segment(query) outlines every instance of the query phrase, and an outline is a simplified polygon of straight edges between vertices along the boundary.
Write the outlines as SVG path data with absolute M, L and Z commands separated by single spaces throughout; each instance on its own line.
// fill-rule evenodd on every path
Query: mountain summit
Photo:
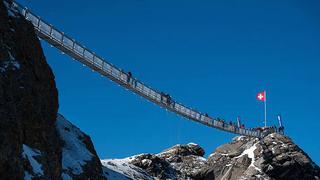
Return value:
M 291 139 L 283 135 L 274 133 L 269 135 L 262 139 L 252 138 L 241 136 L 234 138 L 231 142 L 218 147 L 206 160 L 203 156 L 205 151 L 199 145 L 192 143 L 185 145 L 177 145 L 158 154 L 143 154 L 123 159 L 102 160 L 102 164 L 106 167 L 105 172 L 111 179 L 119 179 L 119 174 L 125 177 L 136 179 L 199 179 L 207 180 L 216 179 L 220 180 L 228 179 L 232 180 L 241 179 L 291 179 L 295 180 L 312 179 L 316 180 L 320 178 L 320 169 L 298 146 L 293 143 Z M 111 172 L 118 172 L 117 177 Z

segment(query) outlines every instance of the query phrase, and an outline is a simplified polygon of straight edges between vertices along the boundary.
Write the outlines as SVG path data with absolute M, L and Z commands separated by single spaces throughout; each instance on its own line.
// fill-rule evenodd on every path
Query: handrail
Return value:
M 78 61 L 111 80 L 125 88 L 130 90 L 150 101 L 179 115 L 196 122 L 225 131 L 237 134 L 260 138 L 266 135 L 259 131 L 255 131 L 234 126 L 220 120 L 208 116 L 208 115 L 186 106 L 181 103 L 177 102 L 172 99 L 170 103 L 168 103 L 168 99 L 160 92 L 152 88 L 135 78 L 131 77 L 121 69 L 106 61 L 95 53 L 62 32 L 36 15 L 25 7 L 14 1 L 6 2 L 9 8 L 16 10 L 26 19 L 30 21 L 33 25 L 36 33 L 39 37 L 43 39 L 72 58 Z

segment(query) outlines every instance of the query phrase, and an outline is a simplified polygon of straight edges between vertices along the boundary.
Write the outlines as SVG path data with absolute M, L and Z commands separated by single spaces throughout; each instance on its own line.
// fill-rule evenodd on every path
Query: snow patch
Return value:
M 8 52 L 10 59 L 11 64 L 12 62 L 12 67 L 13 65 L 16 69 L 20 69 L 20 65 L 18 61 L 16 61 L 16 60 L 12 55 L 10 51 L 8 51 Z
M 196 158 L 199 162 L 200 161 L 206 162 L 208 160 L 205 158 L 200 156 L 196 156 Z
M 196 146 L 198 146 L 198 144 L 191 142 L 192 143 L 188 143 L 187 145 Z
M 244 140 L 245 136 L 238 136 L 232 139 L 234 141 L 240 141 Z
M 29 162 L 32 167 L 34 174 L 36 174 L 38 176 L 44 175 L 42 168 L 42 165 L 33 157 L 37 156 L 41 156 L 41 152 L 39 150 L 30 148 L 30 147 L 24 144 L 23 145 L 23 150 L 22 155 L 26 160 L 27 158 Z M 26 173 L 25 176 L 25 177 L 29 177 L 29 175 L 26 176 Z
M 236 159 L 241 157 L 245 155 L 249 156 L 247 157 L 251 159 L 251 163 L 249 167 L 248 168 L 252 167 L 256 169 L 257 171 L 262 172 L 260 168 L 259 168 L 254 165 L 255 161 L 254 152 L 256 150 L 258 142 L 256 143 L 248 149 L 244 150 L 239 156 L 235 157 Z
M 84 166 L 85 165 L 87 161 L 91 161 L 93 157 L 93 154 L 88 150 L 86 146 L 81 139 L 84 138 L 84 134 L 77 128 L 69 122 L 62 116 L 59 114 L 57 118 L 56 125 L 56 127 L 60 135 L 61 139 L 65 142 L 64 146 L 62 150 L 62 166 L 63 170 L 71 170 L 73 174 L 79 175 L 79 174 L 83 173 L 82 166 Z
M 18 61 L 15 59 L 10 51 L 8 51 L 9 56 L 9 60 L 3 61 L 1 65 L 0 63 L 0 72 L 2 72 L 2 73 L 6 71 L 9 67 L 12 67 L 12 70 L 15 70 L 20 69 L 20 65 Z
M 229 154 L 221 153 L 220 154 L 220 155 L 225 156 L 229 156 Z
M 153 162 L 149 159 L 143 159 L 142 162 L 144 164 L 151 164 Z
M 154 178 L 147 174 L 145 171 L 138 167 L 131 164 L 130 165 L 130 161 L 134 158 L 132 157 L 128 158 L 122 159 L 115 159 L 101 160 L 101 162 L 103 166 L 103 170 L 105 175 L 107 179 L 112 180 L 127 180 L 128 178 L 135 179 L 154 180 Z

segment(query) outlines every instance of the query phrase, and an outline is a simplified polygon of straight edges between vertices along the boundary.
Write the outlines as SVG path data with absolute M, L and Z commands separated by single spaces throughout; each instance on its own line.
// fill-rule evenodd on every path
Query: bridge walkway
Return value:
M 66 54 L 72 58 L 80 62 L 86 66 L 97 72 L 123 87 L 156 104 L 190 120 L 224 131 L 236 134 L 260 138 L 266 135 L 266 134 L 259 131 L 252 130 L 238 127 L 234 125 L 231 125 L 217 118 L 213 118 L 197 110 L 190 108 L 185 105 L 174 100 L 145 84 L 141 81 L 133 77 L 128 73 L 110 63 L 92 51 L 76 41 L 72 38 L 56 28 L 29 10 L 25 7 L 14 1 L 8 6 L 13 10 L 19 13 L 33 24 L 35 31 L 39 37 Z

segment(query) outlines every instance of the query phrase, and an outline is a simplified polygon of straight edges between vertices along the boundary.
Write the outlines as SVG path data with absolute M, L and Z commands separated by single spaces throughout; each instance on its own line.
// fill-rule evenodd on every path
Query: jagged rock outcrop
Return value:
M 261 163 L 261 169 L 269 176 L 273 178 L 292 179 L 313 179 L 316 175 L 319 180 L 320 176 L 320 170 L 318 166 L 310 159 L 306 153 L 291 141 L 288 137 L 282 136 L 278 134 L 272 134 L 263 139 L 261 143 L 261 148 L 262 154 L 257 154 L 257 157 L 262 158 Z
M 214 171 L 216 179 L 240 179 L 238 178 L 247 179 L 291 179 L 295 180 L 308 179 L 319 179 L 320 175 L 320 168 L 310 159 L 306 153 L 305 153 L 287 137 L 279 134 L 273 133 L 260 140 L 254 138 L 242 137 L 235 138 L 233 142 L 220 146 L 208 159 L 207 166 Z
M 124 159 L 106 160 L 102 160 L 103 164 L 108 170 L 110 173 L 110 169 L 119 174 L 124 174 L 128 178 L 136 179 L 135 177 L 139 177 L 138 179 L 194 179 L 199 178 L 199 173 L 202 173 L 202 167 L 206 164 L 206 159 L 202 157 L 204 155 L 204 151 L 199 145 L 192 143 L 185 145 L 177 145 L 162 152 L 158 154 L 143 154 L 131 157 Z M 109 173 L 108 177 L 113 180 L 113 176 Z M 114 177 L 120 178 L 122 177 L 118 175 Z M 211 173 L 207 173 L 208 177 Z
M 127 173 L 127 176 L 134 179 L 135 170 L 139 170 L 139 174 L 143 173 L 147 175 L 139 179 L 183 179 L 210 180 L 215 179 L 220 180 L 231 179 L 229 180 L 244 179 L 261 179 L 280 180 L 284 179 L 303 180 L 318 180 L 320 176 L 320 169 L 304 152 L 287 137 L 279 134 L 271 134 L 260 140 L 242 136 L 234 138 L 232 142 L 223 145 L 217 148 L 207 159 L 203 158 L 204 152 L 202 148 L 195 144 L 181 145 L 177 145 L 158 154 L 144 154 L 131 157 L 124 160 L 104 160 L 110 164 L 114 164 L 112 168 L 117 170 L 118 173 Z M 128 168 L 121 168 L 117 162 L 121 162 L 122 166 L 128 167 L 132 171 L 128 174 Z M 109 168 L 111 167 L 105 164 L 104 165 Z
M 90 138 L 65 120 L 61 117 L 57 122 L 58 102 L 58 93 L 56 87 L 53 73 L 46 61 L 39 41 L 34 31 L 32 24 L 19 15 L 15 10 L 6 10 L 10 4 L 1 0 L 0 3 L 0 179 L 59 179 L 63 178 L 86 179 L 90 178 L 99 179 L 103 179 L 101 163 L 96 154 Z M 84 153 L 82 159 L 77 159 L 77 152 Z M 81 147 L 78 151 L 70 151 L 70 147 L 75 149 Z M 77 141 L 79 147 L 73 147 Z
M 192 143 L 185 145 L 177 145 L 162 152 L 158 154 L 153 155 L 149 154 L 144 154 L 136 156 L 131 162 L 132 164 L 137 166 L 145 170 L 152 176 L 161 179 L 183 179 L 194 178 L 198 176 L 198 173 L 203 165 L 204 165 L 206 161 L 203 157 L 204 151 L 199 145 Z
M 180 179 L 195 178 L 198 176 L 199 171 L 200 171 L 202 166 L 206 163 L 206 159 L 202 157 L 204 156 L 205 152 L 199 145 L 192 143 L 190 143 L 186 145 L 177 145 L 162 152 L 156 155 L 159 157 L 164 159 L 178 172 L 179 172 L 177 177 Z

